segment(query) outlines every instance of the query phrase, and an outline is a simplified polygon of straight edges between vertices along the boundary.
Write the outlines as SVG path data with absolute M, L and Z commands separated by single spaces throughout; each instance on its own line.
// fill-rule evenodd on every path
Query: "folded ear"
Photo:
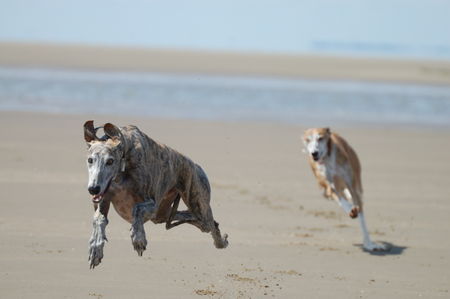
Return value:
M 89 120 L 85 122 L 84 127 L 84 137 L 86 142 L 90 142 L 96 140 L 98 140 L 94 126 L 94 124 L 93 120 Z
M 119 128 L 114 125 L 110 123 L 106 123 L 103 127 L 103 129 L 106 135 L 113 140 L 119 143 L 122 141 L 122 134 Z

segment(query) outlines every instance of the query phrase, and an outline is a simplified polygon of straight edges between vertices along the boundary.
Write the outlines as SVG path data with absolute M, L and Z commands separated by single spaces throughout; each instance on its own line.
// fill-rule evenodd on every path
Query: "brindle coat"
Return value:
M 93 197 L 95 211 L 93 225 L 93 231 L 90 241 L 89 259 L 91 268 L 97 266 L 103 257 L 103 247 L 106 240 L 105 229 L 108 222 L 107 217 L 111 203 L 120 216 L 131 224 L 131 237 L 134 248 L 140 256 L 146 248 L 147 242 L 144 229 L 144 223 L 149 220 L 155 223 L 161 223 L 165 222 L 167 230 L 182 223 L 189 223 L 197 227 L 204 232 L 211 232 L 216 248 L 224 248 L 228 245 L 226 233 L 222 238 L 218 225 L 214 220 L 210 205 L 210 186 L 206 175 L 202 168 L 187 157 L 165 145 L 156 142 L 150 138 L 136 127 L 131 125 L 119 128 L 109 123 L 102 126 L 106 136 L 98 138 L 92 121 L 87 121 L 84 125 L 84 136 L 88 146 L 88 166 L 100 168 L 95 171 L 90 172 L 90 181 L 107 186 Z M 184 211 L 177 211 L 180 197 L 188 209 Z M 104 162 L 106 156 L 108 161 Z

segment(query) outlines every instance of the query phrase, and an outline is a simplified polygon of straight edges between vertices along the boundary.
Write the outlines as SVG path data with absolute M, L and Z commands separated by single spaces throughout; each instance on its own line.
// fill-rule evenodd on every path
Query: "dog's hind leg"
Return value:
M 216 248 L 226 248 L 228 245 L 228 235 L 226 234 L 222 235 L 224 236 L 222 237 L 219 227 L 219 223 L 213 220 L 214 228 L 213 228 L 211 233 L 214 240 L 214 244 Z
M 93 231 L 89 241 L 89 256 L 88 260 L 90 263 L 90 268 L 93 269 L 98 265 L 99 265 L 103 257 L 103 249 L 104 245 L 107 240 L 105 230 L 106 226 L 108 223 L 107 215 L 109 210 L 110 205 L 110 201 L 104 201 L 99 204 L 95 204 L 95 211 L 93 219 Z
M 219 225 L 213 218 L 212 212 L 210 207 L 208 203 L 204 203 L 194 209 L 193 210 L 191 206 L 192 213 L 191 211 L 182 211 L 176 212 L 171 221 L 177 221 L 175 222 L 166 222 L 166 229 L 169 229 L 184 223 L 187 223 L 195 226 L 203 232 L 207 233 L 211 232 L 214 242 L 215 248 L 226 248 L 228 244 L 227 239 L 229 235 L 225 234 L 222 236 L 219 229 Z M 172 209 L 172 213 L 174 212 Z
M 181 196 L 178 193 L 177 195 L 173 201 L 170 213 L 168 218 L 166 221 L 166 228 L 167 230 L 185 223 L 188 223 L 198 227 L 200 230 L 201 228 L 201 224 L 195 216 L 189 211 L 177 211 L 179 204 Z
M 133 221 L 131 229 L 131 238 L 134 249 L 136 250 L 140 257 L 146 249 L 147 243 L 145 231 L 144 227 L 144 223 L 150 219 L 151 219 L 155 211 L 155 204 L 153 200 L 147 200 L 144 202 L 135 204 L 133 211 Z
M 201 223 L 201 227 L 200 229 L 204 232 L 211 232 L 214 242 L 215 248 L 226 248 L 228 244 L 227 237 L 229 236 L 225 233 L 222 237 L 219 227 L 219 223 L 214 220 L 211 208 L 209 204 L 209 200 L 207 201 L 199 201 L 198 209 L 196 209 L 194 213 L 199 219 Z
M 166 224 L 166 228 L 167 230 L 177 225 L 172 224 L 172 222 L 174 219 L 177 213 L 177 211 L 180 199 L 180 198 L 179 194 L 175 199 L 172 205 L 171 212 L 168 219 L 167 218 Z
M 166 223 L 166 229 L 170 229 L 174 227 L 178 226 L 182 224 L 187 223 L 195 226 L 204 232 L 209 232 L 209 230 L 205 231 L 204 225 L 202 221 L 198 220 L 198 219 L 194 214 L 189 211 L 176 211 L 176 209 L 175 209 L 178 205 L 177 203 L 176 205 L 172 207 L 172 211 L 170 217 Z
M 179 205 L 180 199 L 180 195 L 178 195 L 175 199 L 172 205 L 171 212 L 166 222 L 166 229 L 168 230 L 184 223 L 190 223 L 194 224 L 193 222 L 197 221 L 197 219 L 188 211 L 177 211 Z M 175 222 L 172 221 L 177 221 Z

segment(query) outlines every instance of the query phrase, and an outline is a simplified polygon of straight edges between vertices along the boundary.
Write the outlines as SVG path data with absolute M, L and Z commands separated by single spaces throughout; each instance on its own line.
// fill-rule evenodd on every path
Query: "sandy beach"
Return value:
M 2 202 L 0 213 L 0 298 L 11 298 L 294 298 L 448 298 L 450 275 L 450 205 L 447 185 L 450 180 L 448 149 L 450 145 L 450 131 L 443 129 L 398 128 L 386 126 L 372 127 L 335 128 L 356 148 L 362 162 L 367 222 L 374 240 L 391 244 L 393 250 L 386 254 L 370 254 L 359 248 L 362 240 L 357 221 L 347 218 L 337 205 L 322 198 L 301 148 L 300 136 L 305 127 L 274 124 L 209 122 L 128 117 L 80 115 L 76 116 L 11 112 L 0 112 L 0 195 Z M 129 235 L 129 225 L 111 209 L 103 262 L 98 268 L 90 271 L 87 259 L 93 207 L 86 188 L 87 176 L 82 125 L 85 120 L 94 118 L 98 123 L 112 122 L 118 125 L 135 124 L 154 139 L 167 144 L 185 154 L 204 167 L 213 188 L 212 205 L 214 214 L 223 231 L 229 234 L 230 247 L 223 250 L 214 249 L 211 237 L 188 224 L 166 232 L 163 225 L 145 224 L 150 246 L 141 258 L 133 250 Z
M 397 82 L 450 85 L 450 62 L 446 60 L 421 60 L 353 57 L 345 56 L 293 55 L 278 53 L 227 52 L 221 51 L 200 51 L 186 50 L 93 46 L 70 44 L 26 43 L 0 42 L 0 65 L 7 66 L 68 68 L 83 69 L 140 71 L 239 75 L 250 76 L 269 76 L 298 77 L 314 79 L 341 80 L 362 80 L 388 82 Z

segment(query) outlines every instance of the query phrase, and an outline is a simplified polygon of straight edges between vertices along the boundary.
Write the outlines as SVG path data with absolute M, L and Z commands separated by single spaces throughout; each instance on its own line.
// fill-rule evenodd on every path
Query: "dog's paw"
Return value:
M 145 234 L 145 232 L 142 227 L 142 229 L 138 229 L 132 228 L 131 231 L 131 238 L 134 249 L 139 254 L 137 255 L 142 256 L 144 251 L 146 250 L 147 242 Z
M 215 240 L 214 244 L 216 248 L 221 249 L 226 248 L 228 245 L 228 235 L 226 234 L 225 233 L 219 242 L 216 242 Z
M 354 207 L 350 210 L 349 214 L 350 218 L 352 218 L 353 219 L 358 217 L 359 212 L 359 208 L 358 207 Z
M 103 257 L 103 249 L 104 243 L 100 243 L 102 244 L 96 244 L 98 245 L 91 244 L 89 251 L 89 256 L 88 260 L 90 264 L 90 269 L 93 269 L 100 264 Z
M 144 251 L 146 250 L 147 241 L 145 240 L 134 240 L 132 242 L 134 249 L 138 254 L 138 256 L 142 256 Z
M 365 242 L 363 245 L 364 250 L 374 252 L 380 252 L 389 251 L 390 249 L 389 247 L 384 244 L 381 244 L 373 242 Z

